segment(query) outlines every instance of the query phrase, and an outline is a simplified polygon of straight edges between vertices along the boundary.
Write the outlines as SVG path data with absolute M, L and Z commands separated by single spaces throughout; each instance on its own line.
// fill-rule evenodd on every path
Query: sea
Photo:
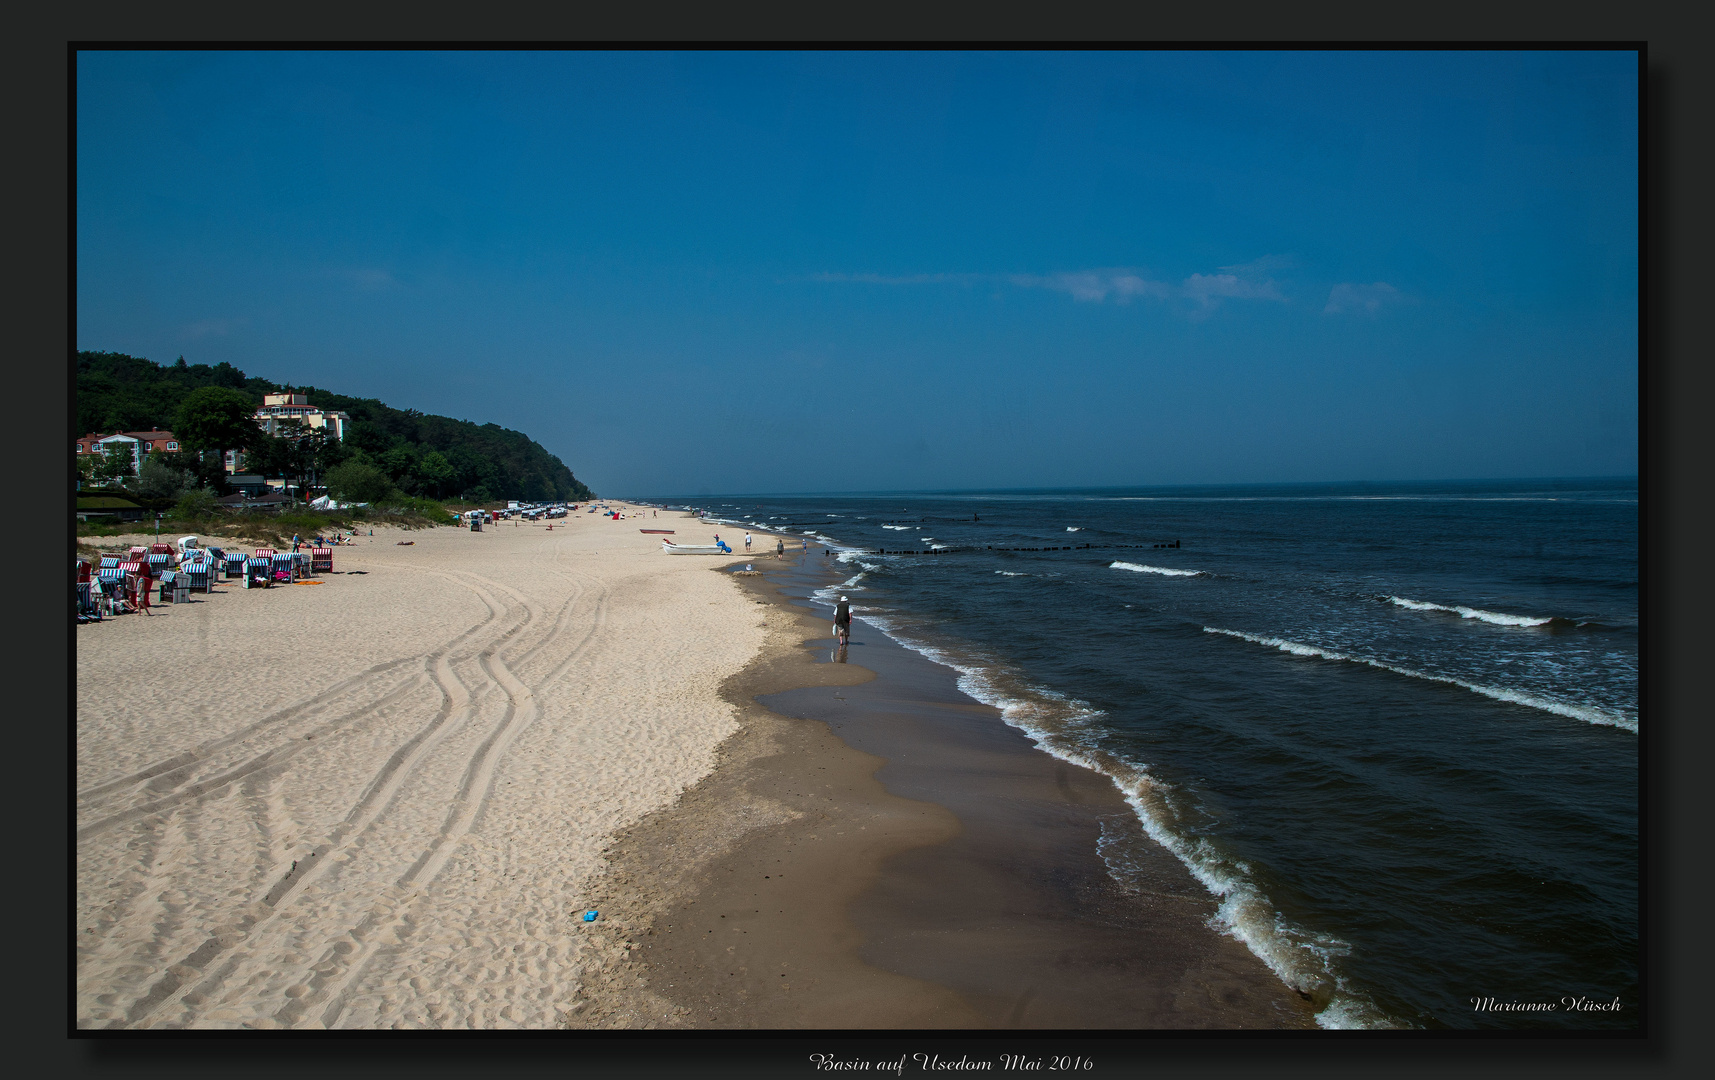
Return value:
M 716 523 L 809 538 L 828 575 L 819 600 L 847 594 L 858 618 L 955 672 L 964 693 L 995 708 L 1045 752 L 1111 776 L 1144 828 L 1101 839 L 1101 857 L 1123 887 L 1136 843 L 1165 846 L 1219 902 L 1211 926 L 1240 940 L 1286 984 L 1313 995 L 1323 1028 L 1630 1030 L 1639 1027 L 1640 742 L 1638 492 L 1636 479 L 1545 480 L 652 498 L 657 505 L 696 508 Z

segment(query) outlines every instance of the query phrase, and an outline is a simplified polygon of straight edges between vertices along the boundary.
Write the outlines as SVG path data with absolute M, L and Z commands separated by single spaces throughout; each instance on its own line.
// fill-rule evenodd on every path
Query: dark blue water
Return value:
M 1635 480 L 1398 484 L 656 499 L 706 508 L 713 518 L 819 536 L 838 553 L 827 561 L 860 616 L 962 673 L 961 688 L 1000 709 L 1045 750 L 1112 775 L 1154 840 L 1169 848 L 1221 902 L 1217 927 L 1241 939 L 1286 982 L 1312 994 L 1325 1027 L 1631 1028 L 1638 1020 L 1638 640 L 1638 506 Z M 1102 853 L 1123 884 L 1128 842 L 1115 838 Z M 1479 1000 L 1557 1007 L 1552 1011 L 1477 1009 Z M 1621 1009 L 1578 1009 L 1577 998 Z

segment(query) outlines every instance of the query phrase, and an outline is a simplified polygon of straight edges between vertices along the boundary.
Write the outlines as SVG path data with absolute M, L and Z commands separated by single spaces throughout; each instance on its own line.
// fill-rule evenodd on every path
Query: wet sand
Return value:
M 758 564 L 771 580 L 742 579 L 756 599 L 792 613 L 797 641 L 772 638 L 757 662 L 722 688 L 742 714 L 742 731 L 723 747 L 721 765 L 673 807 L 627 831 L 615 848 L 610 897 L 621 909 L 638 911 L 626 972 L 577 1015 L 576 1026 L 605 1026 L 654 1015 L 673 1027 L 868 1029 L 883 1028 L 1277 1029 L 1314 1027 L 1311 1004 L 1286 987 L 1238 942 L 1207 927 L 1216 902 L 1161 848 L 1121 889 L 1096 853 L 1101 830 L 1142 831 L 1109 779 L 1041 752 L 994 711 L 958 692 L 952 671 L 898 645 L 859 619 L 843 663 L 831 647 L 825 611 L 802 605 L 810 589 L 829 580 L 813 556 Z

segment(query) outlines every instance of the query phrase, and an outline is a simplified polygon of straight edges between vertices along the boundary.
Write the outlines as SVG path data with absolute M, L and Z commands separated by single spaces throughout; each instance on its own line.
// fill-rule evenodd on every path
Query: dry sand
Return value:
M 737 729 L 736 709 L 719 694 L 722 682 L 756 656 L 778 611 L 750 600 L 714 557 L 666 558 L 640 527 L 676 528 L 679 542 L 704 542 L 714 530 L 677 515 L 617 521 L 581 513 L 554 524 L 385 531 L 335 551 L 335 572 L 310 583 L 250 591 L 223 585 L 211 596 L 77 628 L 75 1020 L 79 1028 L 554 1027 L 582 999 L 584 974 L 609 969 L 624 923 L 583 923 L 611 836 L 669 804 L 714 767 L 717 747 Z

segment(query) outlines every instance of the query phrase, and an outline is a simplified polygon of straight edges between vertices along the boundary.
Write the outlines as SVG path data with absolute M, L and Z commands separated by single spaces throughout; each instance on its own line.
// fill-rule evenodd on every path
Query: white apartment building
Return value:
M 270 435 L 278 435 L 285 422 L 296 420 L 308 428 L 325 429 L 342 442 L 351 417 L 342 411 L 326 411 L 309 404 L 305 394 L 289 392 L 264 394 L 264 404 L 255 414 L 258 425 Z M 229 473 L 238 473 L 243 467 L 243 451 L 227 451 L 225 466 Z

